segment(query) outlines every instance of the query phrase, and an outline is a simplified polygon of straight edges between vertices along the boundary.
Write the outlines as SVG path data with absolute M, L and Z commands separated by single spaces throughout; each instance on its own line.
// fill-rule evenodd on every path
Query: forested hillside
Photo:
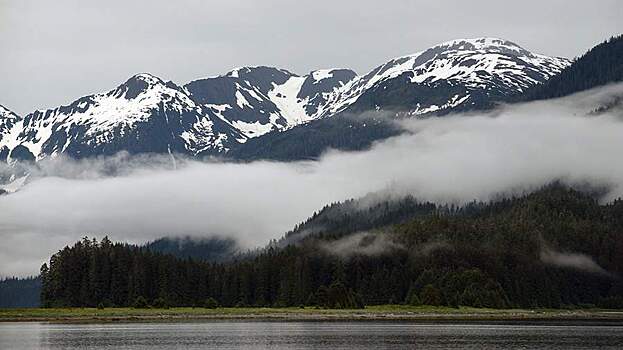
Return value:
M 177 237 L 166 237 L 146 243 L 143 247 L 146 249 L 156 253 L 169 254 L 179 258 L 190 258 L 201 261 L 220 262 L 230 260 L 238 254 L 240 250 L 236 241 L 230 238 L 217 238 L 219 237 L 205 238 Z
M 358 227 L 356 221 L 366 215 L 350 216 L 347 209 L 336 220 L 354 220 L 347 230 L 335 229 L 327 218 L 317 221 L 322 212 L 303 226 L 324 221 L 324 229 L 309 232 L 293 244 L 271 245 L 257 254 L 226 263 L 210 263 L 153 253 L 145 249 L 110 242 L 85 239 L 58 252 L 42 268 L 42 298 L 44 306 L 142 305 L 146 302 L 161 305 L 200 305 L 204 304 L 278 306 L 318 305 L 328 307 L 359 307 L 365 304 L 403 303 L 458 306 L 519 307 L 549 307 L 582 306 L 623 307 L 623 285 L 619 277 L 623 271 L 623 200 L 601 206 L 593 197 L 560 185 L 552 185 L 530 195 L 486 203 L 474 203 L 462 208 L 435 207 L 430 203 L 377 206 L 373 211 L 381 218 L 395 217 L 399 225 L 389 225 L 389 220 L 380 220 L 375 229 L 366 224 Z M 414 213 L 407 221 L 403 208 L 410 208 Z M 330 211 L 338 214 L 337 205 Z
M 540 100 L 565 96 L 569 95 L 573 93 L 616 82 L 623 81 L 623 34 L 612 38 L 594 47 L 561 72 L 543 84 L 534 87 L 528 90 L 518 98 L 521 101 L 527 101 Z
M 313 160 L 318 159 L 321 154 L 330 149 L 338 149 L 344 151 L 360 150 L 369 148 L 373 142 L 401 134 L 403 131 L 393 123 L 387 120 L 385 113 L 380 113 L 375 117 L 375 112 L 370 112 L 366 115 L 339 114 L 333 117 L 322 119 L 295 127 L 287 131 L 276 133 L 270 133 L 258 138 L 249 140 L 242 146 L 232 149 L 225 157 L 235 160 L 247 160 L 268 159 L 278 161 Z
M 440 211 L 458 210 L 458 208 L 439 207 L 432 203 L 419 201 L 411 196 L 390 200 L 387 196 L 377 193 L 371 193 L 361 198 L 348 200 L 343 202 L 333 203 L 324 207 L 319 211 L 315 213 L 304 222 L 298 225 L 291 231 L 286 233 L 278 243 L 279 247 L 296 243 L 309 236 L 320 235 L 324 233 L 330 233 L 335 236 L 342 236 L 354 233 L 405 222 L 419 216 L 430 215 Z

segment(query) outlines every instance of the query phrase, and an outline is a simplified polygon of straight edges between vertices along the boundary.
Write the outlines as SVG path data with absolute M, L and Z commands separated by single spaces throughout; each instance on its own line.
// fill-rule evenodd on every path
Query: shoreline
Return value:
M 145 322 L 182 322 L 205 321 L 268 321 L 291 322 L 315 322 L 334 321 L 338 322 L 373 321 L 421 322 L 458 322 L 462 323 L 495 322 L 545 322 L 549 323 L 562 322 L 617 323 L 623 324 L 623 310 L 541 310 L 507 309 L 502 310 L 467 308 L 454 309 L 441 307 L 409 307 L 388 305 L 390 306 L 370 306 L 365 309 L 351 310 L 318 309 L 312 308 L 222 308 L 214 309 L 192 308 L 148 309 L 118 308 L 97 309 L 91 308 L 38 309 L 0 309 L 0 323 L 17 322 L 82 323 Z

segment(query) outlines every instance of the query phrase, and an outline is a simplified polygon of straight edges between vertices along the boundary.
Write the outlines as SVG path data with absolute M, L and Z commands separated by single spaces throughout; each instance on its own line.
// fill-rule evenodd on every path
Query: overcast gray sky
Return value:
M 463 37 L 494 36 L 511 40 L 530 50 L 550 55 L 574 57 L 610 36 L 623 33 L 623 0 L 584 1 L 546 0 L 501 1 L 497 0 L 450 1 L 362 0 L 354 1 L 232 0 L 220 1 L 179 0 L 171 1 L 0 0 L 0 103 L 20 114 L 68 103 L 81 96 L 111 89 L 135 73 L 146 72 L 180 83 L 207 76 L 219 75 L 236 66 L 261 64 L 282 67 L 301 74 L 317 68 L 348 67 L 362 73 L 390 58 L 418 51 L 440 42 Z

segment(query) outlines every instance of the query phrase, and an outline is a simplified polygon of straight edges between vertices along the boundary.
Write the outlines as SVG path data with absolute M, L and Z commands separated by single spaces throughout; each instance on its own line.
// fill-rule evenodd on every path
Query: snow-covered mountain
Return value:
M 451 110 L 461 106 L 466 107 L 476 105 L 484 99 L 498 99 L 519 93 L 531 87 L 544 82 L 572 63 L 569 59 L 541 55 L 530 52 L 509 41 L 495 38 L 455 39 L 414 54 L 393 59 L 369 72 L 352 80 L 329 98 L 323 116 L 333 115 L 357 103 L 361 109 L 394 109 L 410 115 L 423 115 Z
M 10 131 L 13 126 L 20 118 L 13 112 L 0 104 L 0 136 L 4 136 Z
M 391 111 L 400 116 L 420 116 L 485 107 L 547 80 L 570 64 L 569 60 L 534 54 L 508 41 L 490 38 L 449 41 L 415 54 L 393 59 L 362 76 L 346 69 L 319 70 L 300 76 L 286 70 L 263 66 L 238 68 L 220 76 L 192 81 L 182 87 L 149 74 L 138 74 L 111 91 L 83 97 L 67 105 L 43 111 L 36 111 L 21 118 L 4 108 L 0 108 L 0 155 L 13 153 L 21 159 L 39 159 L 64 153 L 77 158 L 113 154 L 123 150 L 132 153 L 179 153 L 191 155 L 222 154 L 234 148 L 255 147 L 265 139 L 270 140 L 272 135 L 296 129 L 296 139 L 305 136 L 303 124 L 310 125 L 340 114 L 367 111 Z M 333 128 L 324 128 L 335 135 L 340 136 Z
M 1 139 L 0 144 L 12 148 L 18 145 L 24 146 L 38 159 L 63 153 L 77 158 L 95 155 L 109 155 L 125 150 L 135 153 L 153 152 L 158 153 L 174 152 L 195 154 L 206 150 L 225 151 L 230 140 L 242 137 L 238 131 L 226 122 L 206 113 L 202 107 L 194 102 L 182 88 L 170 82 L 165 82 L 158 78 L 149 74 L 138 74 L 109 92 L 82 97 L 68 105 L 43 111 L 35 111 L 16 123 L 11 133 Z
M 394 123 L 388 122 L 387 117 L 418 117 L 439 116 L 450 113 L 487 109 L 501 102 L 512 101 L 525 90 L 547 81 L 571 64 L 570 60 L 532 53 L 508 41 L 492 38 L 453 40 L 440 44 L 418 53 L 393 59 L 364 75 L 356 77 L 328 96 L 321 112 L 309 123 L 277 133 L 272 132 L 241 145 L 228 153 L 231 158 L 241 160 L 265 159 L 284 160 L 315 159 L 327 149 L 360 150 L 370 146 L 374 141 L 397 135 L 402 132 Z
M 0 147 L 10 151 L 17 147 L 20 152 L 29 152 L 36 160 L 62 153 L 77 158 L 99 155 L 110 155 L 123 150 L 133 153 L 148 153 L 217 154 L 225 152 L 231 147 L 274 130 L 283 130 L 313 119 L 322 109 L 329 95 L 355 76 L 354 72 L 346 70 L 316 71 L 301 77 L 286 71 L 268 67 L 247 67 L 234 70 L 222 76 L 194 81 L 182 87 L 149 74 L 137 74 L 113 90 L 80 98 L 68 105 L 28 114 L 22 119 L 7 111 L 0 125 Z
M 210 110 L 224 120 L 226 120 L 248 138 L 258 137 L 271 131 L 280 131 L 312 120 L 322 113 L 329 97 L 345 84 L 357 75 L 352 71 L 343 69 L 313 71 L 303 77 L 281 69 L 262 66 L 237 68 L 222 76 L 197 80 L 184 86 L 194 100 Z
M 18 130 L 15 126 L 20 120 L 19 116 L 5 107 L 0 104 L 0 141 L 10 137 L 10 134 Z M 9 156 L 10 151 L 14 148 L 14 145 L 10 145 L 10 148 L 8 145 L 0 144 L 0 161 L 5 162 Z

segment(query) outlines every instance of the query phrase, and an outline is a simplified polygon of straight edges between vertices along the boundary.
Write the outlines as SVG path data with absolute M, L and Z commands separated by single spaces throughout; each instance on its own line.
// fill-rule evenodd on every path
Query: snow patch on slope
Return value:
M 253 106 L 251 105 L 240 91 L 241 90 L 236 90 L 235 94 L 236 100 L 236 104 L 241 108 L 250 107 L 248 108 L 253 108 Z
M 438 105 L 432 104 L 428 106 L 423 106 L 418 103 L 415 109 L 412 110 L 406 115 L 411 116 L 420 116 L 439 111 L 447 109 L 456 107 L 464 102 L 469 98 L 469 94 L 463 96 L 457 95 L 453 96 L 451 100 L 447 103 L 442 105 Z
M 313 116 L 308 115 L 305 109 L 306 100 L 303 100 L 297 97 L 298 94 L 306 78 L 305 77 L 293 76 L 287 80 L 284 84 L 280 85 L 273 84 L 274 88 L 268 93 L 268 96 L 273 103 L 278 107 L 283 117 L 287 120 L 288 126 L 292 127 L 306 122 L 313 119 Z
M 0 141 L 0 149 L 4 146 L 11 150 L 20 144 L 19 136 L 22 131 L 23 127 L 23 120 L 20 120 L 13 125 L 8 131 L 5 135 L 3 135 Z
M 316 83 L 322 80 L 333 77 L 333 70 L 331 69 L 320 69 L 322 70 L 317 70 L 312 72 L 311 75 L 315 82 Z

